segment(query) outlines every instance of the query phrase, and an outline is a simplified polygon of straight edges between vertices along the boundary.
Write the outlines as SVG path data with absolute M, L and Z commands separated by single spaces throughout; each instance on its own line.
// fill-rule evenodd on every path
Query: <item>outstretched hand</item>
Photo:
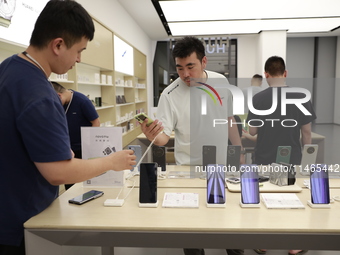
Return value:
M 113 166 L 114 166 L 113 170 L 118 171 L 126 170 L 129 169 L 133 169 L 133 166 L 136 165 L 136 157 L 133 150 L 121 150 L 123 151 L 118 151 L 114 153 L 110 154 L 111 158 L 112 157 L 113 162 Z

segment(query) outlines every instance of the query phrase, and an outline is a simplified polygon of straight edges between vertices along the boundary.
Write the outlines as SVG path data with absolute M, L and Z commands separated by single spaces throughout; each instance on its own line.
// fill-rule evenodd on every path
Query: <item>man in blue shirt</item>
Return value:
M 81 141 L 81 127 L 87 126 L 98 127 L 100 126 L 99 116 L 92 103 L 85 95 L 79 92 L 67 89 L 60 84 L 56 82 L 52 82 L 52 84 L 59 97 L 64 108 L 67 120 L 68 127 L 70 140 L 71 144 L 71 148 L 74 153 L 76 158 L 82 158 Z M 66 189 L 70 188 L 73 184 L 65 184 Z
M 132 168 L 136 163 L 132 150 L 119 151 L 106 157 L 89 160 L 75 159 L 71 150 L 65 113 L 58 97 L 48 79 L 51 73 L 61 74 L 65 73 L 74 66 L 76 62 L 80 62 L 82 51 L 86 49 L 88 41 L 93 39 L 94 31 L 94 25 L 91 17 L 81 5 L 74 1 L 66 0 L 50 0 L 37 19 L 28 48 L 22 53 L 9 57 L 0 64 L 0 172 L 1 176 L 0 189 L 0 202 L 1 206 L 0 215 L 0 255 L 25 255 L 25 250 L 23 225 L 25 221 L 47 208 L 58 195 L 58 188 L 60 184 L 80 182 L 92 178 L 112 169 L 118 171 Z

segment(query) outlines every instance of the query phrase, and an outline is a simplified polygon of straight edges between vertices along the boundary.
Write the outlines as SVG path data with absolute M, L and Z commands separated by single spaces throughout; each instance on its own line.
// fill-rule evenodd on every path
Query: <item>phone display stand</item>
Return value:
M 118 207 L 122 207 L 125 201 L 124 199 L 106 199 L 104 202 L 104 206 Z
M 139 203 L 139 207 L 144 208 L 157 208 L 158 206 L 158 201 L 155 203 Z
M 157 167 L 157 179 L 166 179 L 166 171 L 162 171 L 162 167 Z
M 260 208 L 260 203 L 256 204 L 245 204 L 241 202 L 243 201 L 240 201 L 240 207 L 245 208 Z
M 207 203 L 207 207 L 210 208 L 225 208 L 226 207 L 226 203 L 221 204 Z
M 315 204 L 310 201 L 312 200 L 308 200 L 307 202 L 308 206 L 312 207 L 310 208 L 320 209 L 324 209 L 331 208 L 330 204 Z

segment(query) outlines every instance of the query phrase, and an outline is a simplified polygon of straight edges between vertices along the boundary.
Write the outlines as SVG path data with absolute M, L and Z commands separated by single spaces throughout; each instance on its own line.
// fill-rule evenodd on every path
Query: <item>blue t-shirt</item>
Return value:
M 71 159 L 69 136 L 64 110 L 56 93 L 43 72 L 31 63 L 15 55 L 0 63 L 0 70 L 0 179 L 0 244 L 11 245 L 19 245 L 23 237 L 23 225 L 25 221 L 47 208 L 58 195 L 58 186 L 51 185 L 41 174 L 33 162 L 51 162 Z
M 74 152 L 81 150 L 81 126 L 92 126 L 91 122 L 99 117 L 99 116 L 92 103 L 85 95 L 76 91 L 73 91 L 73 95 L 72 100 L 68 108 L 68 104 L 64 106 L 65 110 L 68 109 L 66 113 L 70 138 L 71 147 Z

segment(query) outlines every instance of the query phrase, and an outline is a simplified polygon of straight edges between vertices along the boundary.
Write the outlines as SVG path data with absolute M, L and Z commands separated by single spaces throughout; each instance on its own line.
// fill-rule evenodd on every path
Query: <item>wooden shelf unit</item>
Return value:
M 93 18 L 95 26 L 95 35 L 93 40 L 88 43 L 86 50 L 82 52 L 81 63 L 76 63 L 75 67 L 70 70 L 61 79 L 56 74 L 52 74 L 50 79 L 63 85 L 64 87 L 78 91 L 86 95 L 94 102 L 96 97 L 102 97 L 102 107 L 96 107 L 101 122 L 110 125 L 122 127 L 127 131 L 123 133 L 123 148 L 131 142 L 141 133 L 141 129 L 137 122 L 133 117 L 139 110 L 147 111 L 146 56 L 142 53 L 130 45 L 133 49 L 133 67 L 134 73 L 129 75 L 115 71 L 114 64 L 114 39 L 115 33 L 107 27 Z M 0 39 L 0 62 L 12 55 L 25 50 L 26 46 L 17 44 L 4 40 Z M 127 103 L 121 104 L 116 103 L 116 95 L 124 95 Z M 117 80 L 120 80 L 129 86 L 117 84 Z M 106 77 L 106 82 L 101 81 Z M 109 76 L 111 81 L 108 84 Z

